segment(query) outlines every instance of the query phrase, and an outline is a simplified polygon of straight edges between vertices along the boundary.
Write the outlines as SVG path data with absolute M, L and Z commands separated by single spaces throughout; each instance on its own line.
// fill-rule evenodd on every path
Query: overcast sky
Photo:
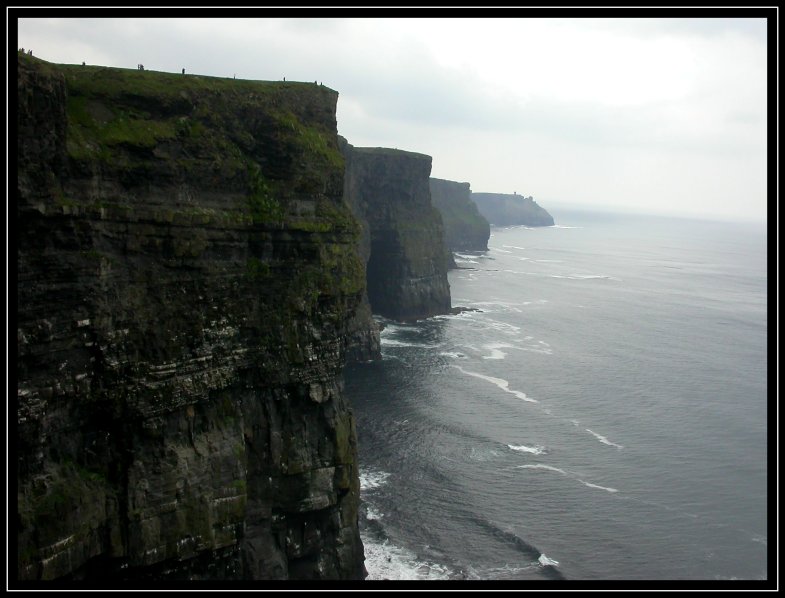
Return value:
M 141 62 L 146 69 L 248 79 L 318 81 L 338 91 L 338 132 L 356 146 L 393 147 L 432 155 L 432 176 L 471 183 L 472 191 L 529 194 L 544 207 L 562 204 L 719 218 L 766 219 L 766 23 L 764 19 L 543 19 L 539 18 L 339 19 L 58 19 L 19 19 L 19 44 L 46 61 L 134 68 Z

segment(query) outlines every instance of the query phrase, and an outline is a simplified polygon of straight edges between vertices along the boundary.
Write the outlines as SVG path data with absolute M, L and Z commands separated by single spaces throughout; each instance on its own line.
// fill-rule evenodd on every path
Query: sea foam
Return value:
M 538 559 L 539 563 L 543 566 L 556 566 L 560 563 L 559 562 L 548 557 L 543 553 L 542 553 Z
M 537 455 L 545 454 L 546 451 L 544 447 L 540 446 L 511 445 L 506 445 L 512 450 L 522 452 L 531 453 Z
M 608 492 L 614 493 L 618 492 L 618 490 L 613 488 L 607 487 L 602 486 L 590 483 L 579 479 L 579 481 L 588 487 L 600 489 L 604 490 Z
M 517 468 L 526 469 L 543 469 L 557 472 L 570 478 L 574 479 L 587 487 L 604 490 L 610 493 L 615 493 L 619 491 L 617 489 L 598 485 L 586 481 L 577 476 L 559 468 L 545 464 L 536 463 L 538 464 L 528 464 L 517 466 Z
M 601 442 L 604 444 L 617 447 L 617 448 L 622 450 L 623 446 L 618 444 L 611 441 L 606 437 L 599 434 L 587 428 L 585 430 L 597 438 Z
M 390 475 L 389 473 L 383 471 L 371 470 L 363 470 L 359 471 L 360 485 L 361 490 L 369 490 L 378 488 L 386 483 Z
M 505 380 L 466 370 L 459 366 L 454 365 L 451 366 L 461 371 L 462 373 L 485 380 L 497 386 L 502 390 L 528 402 L 538 403 L 540 401 L 527 397 L 526 394 L 520 391 L 513 390 L 509 388 L 509 382 Z
M 524 464 L 526 465 L 517 466 L 518 468 L 531 469 L 544 469 L 554 471 L 560 473 L 564 475 L 570 475 L 562 469 L 552 466 L 545 464 Z
M 504 343 L 493 343 L 484 345 L 484 348 L 492 352 L 488 355 L 483 356 L 483 359 L 492 360 L 498 360 L 506 358 L 507 353 L 499 349 L 506 348 L 510 348 L 514 349 L 518 347 Z
M 446 566 L 431 561 L 418 559 L 417 555 L 406 549 L 392 544 L 387 538 L 382 542 L 376 540 L 367 534 L 360 534 L 364 547 L 365 565 L 368 572 L 367 580 L 401 580 L 424 579 L 447 579 L 454 578 L 455 574 Z

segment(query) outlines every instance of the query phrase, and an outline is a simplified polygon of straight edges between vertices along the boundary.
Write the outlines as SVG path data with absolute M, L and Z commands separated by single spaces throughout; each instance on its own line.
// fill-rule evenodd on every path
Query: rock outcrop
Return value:
M 472 193 L 472 198 L 481 213 L 491 225 L 498 226 L 522 225 L 529 226 L 552 226 L 554 222 L 553 217 L 544 209 L 535 202 L 531 196 L 525 197 L 515 194 L 481 193 Z
M 401 321 L 412 321 L 450 312 L 451 306 L 443 226 L 440 213 L 431 203 L 429 184 L 431 156 L 394 149 L 353 147 L 343 140 L 342 149 L 346 162 L 345 197 L 363 227 L 360 253 L 367 265 L 367 294 L 373 313 Z
M 79 579 L 315 579 L 364 577 L 363 550 L 357 524 L 359 493 L 354 416 L 342 393 L 341 373 L 349 340 L 369 333 L 353 323 L 365 290 L 364 266 L 357 254 L 359 225 L 342 199 L 344 166 L 336 134 L 336 92 L 314 84 L 253 82 L 97 67 L 54 65 L 24 55 L 18 59 L 17 311 L 17 572 L 19 580 Z
M 469 182 L 456 182 L 431 177 L 430 186 L 432 203 L 440 211 L 444 225 L 446 245 L 451 252 L 458 251 L 483 251 L 488 249 L 487 243 L 490 236 L 490 227 L 488 222 L 479 212 L 477 206 L 473 201 Z

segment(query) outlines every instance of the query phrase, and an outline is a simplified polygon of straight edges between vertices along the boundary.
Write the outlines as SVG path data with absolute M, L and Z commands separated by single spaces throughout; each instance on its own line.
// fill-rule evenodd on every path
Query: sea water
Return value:
M 767 575 L 767 293 L 766 234 L 764 225 L 573 212 L 555 215 L 558 226 L 493 228 L 488 251 L 456 255 L 460 269 L 449 272 L 453 305 L 476 309 L 407 325 L 383 320 L 382 361 L 347 367 L 345 387 L 357 417 L 361 486 L 361 529 L 370 579 L 593 580 L 765 579 Z

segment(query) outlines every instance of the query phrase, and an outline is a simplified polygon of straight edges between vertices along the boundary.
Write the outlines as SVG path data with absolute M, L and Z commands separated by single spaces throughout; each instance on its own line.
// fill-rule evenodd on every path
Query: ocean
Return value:
M 405 325 L 383 319 L 382 361 L 347 366 L 344 384 L 357 419 L 361 486 L 361 528 L 369 579 L 566 580 L 752 580 L 767 579 L 767 263 L 765 226 L 631 215 L 553 211 L 557 226 L 492 228 L 488 251 L 455 256 L 460 269 L 449 272 L 453 305 L 473 310 Z

